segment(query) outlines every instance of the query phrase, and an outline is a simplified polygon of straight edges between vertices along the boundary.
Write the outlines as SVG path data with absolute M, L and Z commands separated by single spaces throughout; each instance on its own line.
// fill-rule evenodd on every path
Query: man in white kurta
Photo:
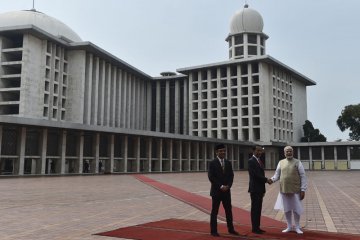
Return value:
M 294 215 L 295 227 L 295 231 L 299 234 L 303 233 L 300 227 L 300 216 L 303 212 L 303 207 L 301 201 L 305 196 L 305 192 L 307 188 L 307 184 L 304 167 L 301 162 L 297 159 L 293 158 L 293 150 L 291 146 L 284 147 L 285 158 L 279 162 L 274 176 L 270 179 L 274 182 L 280 179 L 280 192 L 274 208 L 284 210 L 287 223 L 287 228 L 281 232 L 289 232 L 293 230 L 292 223 L 292 214 Z

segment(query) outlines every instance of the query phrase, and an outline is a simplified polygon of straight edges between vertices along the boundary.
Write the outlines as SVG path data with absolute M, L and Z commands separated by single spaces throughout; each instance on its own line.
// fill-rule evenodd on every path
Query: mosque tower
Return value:
M 229 60 L 244 59 L 257 56 L 261 56 L 265 55 L 265 42 L 268 38 L 268 36 L 262 32 L 264 26 L 262 17 L 257 11 L 250 8 L 245 4 L 244 8 L 236 13 L 232 18 L 230 25 L 230 32 L 226 40 L 229 44 Z

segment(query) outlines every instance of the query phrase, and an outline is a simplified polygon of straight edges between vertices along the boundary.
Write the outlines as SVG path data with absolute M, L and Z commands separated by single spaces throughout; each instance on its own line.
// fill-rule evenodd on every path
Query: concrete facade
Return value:
M 214 157 L 213 145 L 223 141 L 228 147 L 228 157 L 233 162 L 234 170 L 246 169 L 248 157 L 254 144 L 260 144 L 266 147 L 265 159 L 267 168 L 274 168 L 281 154 L 281 148 L 286 144 L 296 144 L 302 136 L 302 126 L 307 118 L 306 88 L 316 83 L 265 53 L 268 36 L 262 32 L 263 22 L 259 13 L 246 7 L 234 15 L 227 40 L 229 47 L 229 60 L 221 62 L 178 69 L 178 73 L 165 72 L 159 77 L 152 77 L 91 43 L 82 41 L 74 32 L 59 21 L 37 11 L 18 11 L 11 14 L 0 14 L 0 38 L 0 173 L 17 175 L 30 174 L 63 174 L 149 172 L 194 171 L 206 171 L 208 162 Z M 319 168 L 316 164 L 310 161 L 309 168 Z M 46 21 L 53 22 L 52 28 L 46 25 Z M 245 25 L 238 22 L 250 19 Z

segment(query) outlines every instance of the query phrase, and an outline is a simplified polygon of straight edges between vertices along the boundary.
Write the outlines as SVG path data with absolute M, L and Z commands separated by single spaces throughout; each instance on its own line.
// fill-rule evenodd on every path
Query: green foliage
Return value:
M 316 129 L 314 128 L 312 123 L 308 120 L 306 120 L 304 126 L 303 124 L 304 137 L 301 138 L 301 142 L 326 142 L 326 138 L 324 135 L 320 133 L 319 129 Z
M 347 128 L 350 132 L 349 135 L 350 139 L 357 141 L 359 141 L 360 139 L 360 104 L 356 104 L 358 105 L 351 105 L 345 106 L 337 120 L 337 124 L 340 129 L 343 133 Z

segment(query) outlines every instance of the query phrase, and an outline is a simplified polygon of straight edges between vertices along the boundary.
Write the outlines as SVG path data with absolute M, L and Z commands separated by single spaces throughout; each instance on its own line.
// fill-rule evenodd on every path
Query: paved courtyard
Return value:
M 209 221 L 208 215 L 196 209 L 136 180 L 132 175 L 102 175 L 94 176 L 0 178 L 0 240 L 15 239 L 42 239 L 46 240 L 53 239 L 85 239 L 99 240 L 109 239 L 108 237 L 96 236 L 91 234 L 123 227 L 171 218 Z M 340 232 L 360 234 L 360 171 L 336 171 L 318 172 L 307 172 L 309 183 L 309 189 L 304 200 L 305 212 L 302 218 L 302 225 L 305 229 L 315 229 L 323 231 Z M 209 197 L 209 184 L 206 173 L 169 173 L 167 174 L 147 174 L 147 176 L 159 181 L 172 185 L 190 192 Z M 247 172 L 236 172 L 234 184 L 232 189 L 233 205 L 250 210 L 250 199 L 247 191 L 248 177 Z M 284 221 L 282 212 L 272 210 L 280 187 L 276 183 L 267 187 L 267 193 L 264 200 L 263 215 Z M 268 171 L 266 176 L 271 176 L 274 171 Z

